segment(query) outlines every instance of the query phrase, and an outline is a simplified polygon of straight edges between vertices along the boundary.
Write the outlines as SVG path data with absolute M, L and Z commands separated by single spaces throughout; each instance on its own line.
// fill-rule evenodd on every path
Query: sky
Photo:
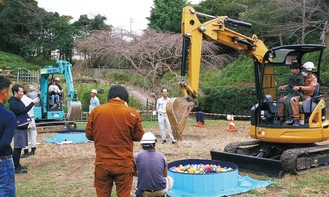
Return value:
M 111 25 L 117 28 L 122 28 L 135 33 L 139 33 L 146 29 L 148 21 L 146 18 L 150 16 L 150 11 L 153 6 L 153 0 L 37 0 L 38 6 L 44 9 L 49 12 L 57 12 L 61 15 L 68 15 L 72 16 L 76 20 L 82 15 L 87 14 L 89 18 L 94 18 L 95 15 L 99 14 L 107 17 L 106 23 Z M 190 2 L 195 3 L 199 3 L 201 0 L 190 0 Z

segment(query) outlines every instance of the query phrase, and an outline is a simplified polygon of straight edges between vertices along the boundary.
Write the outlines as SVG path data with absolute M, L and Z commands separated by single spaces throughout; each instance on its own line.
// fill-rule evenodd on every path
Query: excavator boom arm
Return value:
M 196 12 L 190 5 L 183 8 L 181 29 L 183 38 L 182 61 L 182 66 L 181 75 L 184 77 L 187 69 L 186 63 L 188 58 L 188 81 L 182 80 L 179 84 L 180 88 L 185 99 L 180 99 L 172 98 L 167 107 L 167 113 L 173 115 L 168 115 L 169 120 L 173 128 L 180 128 L 176 132 L 180 138 L 185 128 L 185 122 L 184 118 L 187 118 L 195 103 L 198 96 L 199 82 L 201 63 L 201 59 L 202 43 L 203 39 L 209 41 L 215 41 L 223 45 L 245 53 L 251 58 L 254 59 L 262 63 L 264 55 L 268 50 L 262 41 L 258 39 L 256 35 L 249 37 L 236 32 L 226 27 L 225 24 L 229 24 L 238 25 L 246 27 L 251 27 L 251 24 L 241 21 L 231 19 L 226 16 L 217 17 Z M 197 16 L 211 18 L 211 20 L 201 23 Z M 175 106 L 187 106 L 184 108 L 172 108 Z M 187 102 L 191 103 L 192 100 L 194 104 L 185 104 L 182 102 Z
M 190 5 L 183 8 L 181 30 L 182 28 L 182 35 L 184 39 L 189 39 L 188 46 L 183 43 L 183 52 L 188 49 L 189 67 L 188 65 L 189 74 L 188 83 L 185 83 L 186 91 L 187 94 L 194 99 L 198 96 L 199 81 L 199 77 L 201 62 L 202 39 L 209 41 L 215 41 L 223 45 L 245 53 L 252 59 L 257 59 L 258 62 L 262 62 L 264 55 L 268 50 L 264 43 L 254 35 L 252 37 L 248 37 L 232 30 L 226 27 L 225 24 L 229 24 L 238 25 L 246 27 L 251 27 L 251 24 L 241 21 L 231 19 L 225 16 L 216 17 L 196 12 Z M 201 23 L 197 16 L 207 17 L 212 19 L 201 24 Z M 183 92 L 184 96 L 187 96 L 184 91 Z M 186 67 L 185 65 L 181 67 Z M 183 61 L 184 64 L 186 61 Z

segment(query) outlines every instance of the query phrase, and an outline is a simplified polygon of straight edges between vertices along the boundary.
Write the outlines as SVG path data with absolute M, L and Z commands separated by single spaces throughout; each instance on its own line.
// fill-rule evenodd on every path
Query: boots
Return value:
M 32 147 L 30 154 L 31 155 L 35 155 L 36 147 Z
M 27 173 L 27 170 L 23 169 L 21 165 L 20 164 L 20 158 L 21 152 L 21 148 L 14 148 L 13 155 L 13 160 L 15 168 L 15 174 Z
M 30 156 L 28 148 L 23 150 L 25 151 L 24 152 L 22 156 L 20 157 L 23 158 L 28 158 Z

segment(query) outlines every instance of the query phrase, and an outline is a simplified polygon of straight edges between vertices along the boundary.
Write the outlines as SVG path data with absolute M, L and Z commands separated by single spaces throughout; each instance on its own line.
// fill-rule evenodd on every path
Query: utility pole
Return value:
M 130 16 L 130 32 L 132 32 L 132 23 L 134 23 L 134 21 Z

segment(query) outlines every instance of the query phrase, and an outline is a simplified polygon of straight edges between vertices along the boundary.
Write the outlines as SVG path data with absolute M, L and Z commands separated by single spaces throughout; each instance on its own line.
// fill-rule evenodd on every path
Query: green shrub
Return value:
M 230 114 L 249 115 L 251 107 L 253 106 L 256 101 L 255 91 L 255 87 L 254 83 L 237 83 L 233 85 L 223 86 L 218 86 L 207 90 L 205 98 L 199 99 L 199 106 L 197 109 L 205 112 L 209 112 L 225 114 Z
M 82 83 L 84 84 L 79 84 L 75 85 L 75 89 L 77 90 L 79 99 L 82 104 L 82 110 L 86 112 L 90 111 L 89 110 L 90 98 L 91 98 L 90 93 L 92 89 L 95 89 L 100 88 L 104 90 L 104 93 L 98 93 L 97 96 L 101 104 L 107 103 L 107 95 L 109 88 L 109 86 L 108 85 L 98 84 L 88 84 Z
M 78 97 L 79 99 L 82 104 L 82 110 L 86 112 L 90 111 L 89 110 L 90 98 L 90 91 L 93 89 L 102 89 L 105 91 L 102 93 L 98 93 L 97 96 L 100 102 L 100 104 L 104 104 L 108 102 L 107 97 L 110 86 L 105 84 L 98 84 L 94 83 L 96 84 L 80 84 L 76 85 L 75 89 L 78 91 Z M 137 100 L 130 96 L 129 97 L 129 106 L 139 109 L 142 105 Z
M 320 83 L 323 85 L 324 85 L 328 86 L 329 84 L 329 50 L 324 50 L 321 66 L 320 81 L 321 79 Z
M 16 70 L 19 68 L 24 68 L 34 70 L 36 70 L 40 68 L 38 65 L 32 63 L 26 62 L 26 60 L 24 58 L 17 55 L 12 54 L 1 51 L 0 52 L 0 68 L 3 69 L 8 68 L 6 67 L 11 67 L 12 72 L 10 73 L 12 74 L 16 74 Z

